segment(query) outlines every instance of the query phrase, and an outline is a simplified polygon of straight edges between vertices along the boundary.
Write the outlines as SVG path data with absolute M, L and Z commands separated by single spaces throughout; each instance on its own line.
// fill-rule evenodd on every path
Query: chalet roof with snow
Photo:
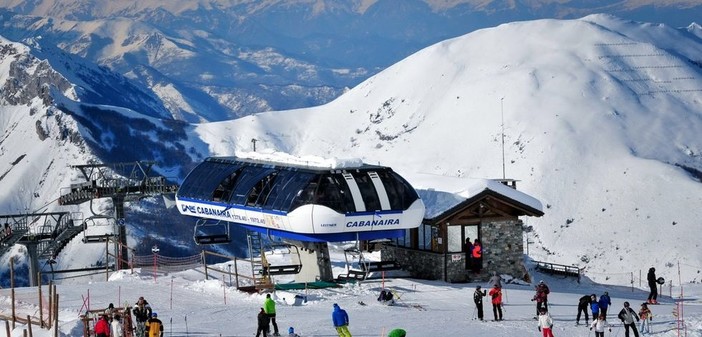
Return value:
M 437 222 L 474 205 L 478 205 L 482 201 L 488 201 L 495 205 L 494 209 L 502 209 L 512 216 L 540 216 L 544 215 L 542 204 L 538 199 L 507 185 L 501 181 L 495 180 L 452 177 L 426 174 L 404 174 L 405 178 L 413 185 L 422 199 L 426 207 L 425 222 Z M 499 203 L 510 207 L 499 207 Z

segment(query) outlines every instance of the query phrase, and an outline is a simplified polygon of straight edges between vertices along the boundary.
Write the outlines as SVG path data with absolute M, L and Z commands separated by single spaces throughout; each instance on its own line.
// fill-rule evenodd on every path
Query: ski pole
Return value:
M 172 316 L 170 319 L 170 329 L 169 336 L 173 337 L 172 336 Z
M 472 319 L 475 320 L 476 318 L 476 314 L 477 306 L 475 307 L 474 308 L 472 315 Z

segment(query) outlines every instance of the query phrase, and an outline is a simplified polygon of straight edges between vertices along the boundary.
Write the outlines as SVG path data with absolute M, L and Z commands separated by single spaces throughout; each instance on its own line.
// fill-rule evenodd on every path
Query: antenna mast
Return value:
M 504 97 L 502 97 L 501 100 L 501 130 L 502 150 L 502 167 L 503 179 L 506 179 L 505 166 L 505 142 L 504 121 L 504 112 L 503 105 Z

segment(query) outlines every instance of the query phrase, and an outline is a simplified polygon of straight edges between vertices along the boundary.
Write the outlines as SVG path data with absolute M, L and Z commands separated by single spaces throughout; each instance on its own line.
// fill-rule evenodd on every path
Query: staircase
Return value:
M 262 291 L 272 289 L 274 286 L 270 276 L 267 271 L 268 263 L 265 257 L 265 252 L 263 248 L 263 243 L 261 233 L 255 231 L 247 230 L 247 239 L 249 251 L 249 256 L 251 263 L 255 290 Z

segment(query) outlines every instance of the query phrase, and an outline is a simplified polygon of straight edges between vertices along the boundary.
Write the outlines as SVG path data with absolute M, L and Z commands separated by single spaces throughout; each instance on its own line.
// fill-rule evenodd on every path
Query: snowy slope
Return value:
M 533 285 L 505 282 L 503 322 L 494 322 L 489 297 L 484 300 L 486 322 L 477 321 L 472 296 L 476 285 L 489 289 L 488 284 L 446 284 L 442 282 L 405 279 L 374 279 L 355 285 L 347 285 L 337 289 L 278 291 L 272 295 L 276 303 L 277 324 L 284 337 L 291 325 L 300 336 L 337 336 L 331 324 L 332 304 L 337 303 L 348 312 L 350 320 L 349 329 L 353 336 L 386 336 L 391 329 L 398 328 L 406 329 L 408 336 L 466 336 L 483 337 L 540 336 L 534 316 Z M 109 282 L 102 280 L 80 285 L 58 286 L 60 301 L 60 320 L 59 327 L 62 336 L 82 336 L 82 325 L 77 316 L 85 311 L 84 302 L 89 296 L 90 309 L 106 308 L 110 302 L 116 306 L 133 305 L 139 296 L 144 296 L 164 324 L 164 336 L 252 336 L 256 330 L 256 316 L 265 298 L 265 294 L 251 294 L 240 292 L 230 286 L 228 278 L 210 270 L 211 280 L 205 280 L 202 268 L 171 274 L 159 274 L 154 278 L 151 270 L 137 270 L 133 275 L 126 271 L 112 274 Z M 574 337 L 593 335 L 584 325 L 574 326 L 578 300 L 582 295 L 594 293 L 599 297 L 606 290 L 612 298 L 612 307 L 608 316 L 613 330 L 605 336 L 623 336 L 623 328 L 616 316 L 625 301 L 629 301 L 636 311 L 647 296 L 647 291 L 625 287 L 606 287 L 584 280 L 580 285 L 571 279 L 553 278 L 533 273 L 534 280 L 544 280 L 551 289 L 549 300 L 555 335 Z M 664 287 L 664 296 L 658 297 L 662 305 L 650 306 L 654 316 L 652 323 L 653 336 L 670 337 L 677 336 L 673 299 L 669 295 L 679 298 L 683 289 L 685 296 L 684 316 L 689 337 L 701 337 L 702 311 L 700 300 L 702 290 L 698 284 L 683 284 L 682 290 L 676 280 L 672 288 Z M 20 316 L 37 315 L 36 288 L 16 289 L 17 297 L 23 302 L 16 311 Z M 385 306 L 375 300 L 382 288 L 391 289 L 399 298 L 394 306 Z M 9 289 L 0 289 L 0 312 L 6 314 L 10 312 Z M 51 332 L 33 327 L 34 336 L 49 337 Z M 332 260 L 344 259 L 339 249 L 332 249 Z M 22 336 L 23 325 L 18 324 L 11 336 Z M 295 305 L 294 295 L 305 296 L 307 300 Z M 212 267 L 227 270 L 226 262 Z

